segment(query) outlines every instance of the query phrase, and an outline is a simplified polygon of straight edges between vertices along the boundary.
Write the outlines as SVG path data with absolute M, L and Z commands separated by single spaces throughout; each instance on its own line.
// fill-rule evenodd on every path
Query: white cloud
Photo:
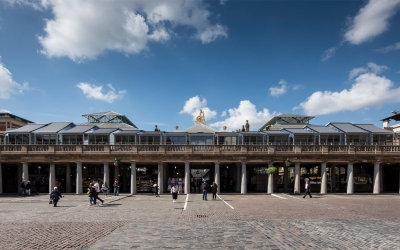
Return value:
M 98 100 L 105 101 L 109 103 L 111 103 L 115 100 L 120 99 L 122 99 L 126 91 L 120 91 L 116 92 L 114 88 L 113 88 L 111 84 L 107 84 L 107 86 L 110 90 L 106 93 L 103 93 L 103 86 L 100 86 L 92 85 L 88 83 L 80 83 L 76 85 L 76 86 L 81 89 L 84 95 L 88 98 L 92 98 Z
M 240 102 L 238 108 L 227 109 L 228 117 L 224 120 L 215 122 L 209 125 L 222 131 L 222 126 L 227 126 L 227 131 L 235 131 L 242 128 L 242 126 L 246 124 L 246 120 L 249 120 L 250 127 L 250 131 L 259 131 L 257 130 L 274 116 L 277 115 L 275 112 L 271 113 L 265 108 L 261 111 L 257 111 L 256 106 L 248 100 L 244 100 Z
M 362 7 L 354 18 L 350 20 L 349 26 L 346 32 L 345 31 L 344 39 L 352 44 L 356 44 L 357 45 L 367 41 L 381 34 L 387 30 L 389 26 L 388 22 L 390 18 L 396 14 L 400 7 L 400 0 L 371 0 L 363 7 Z
M 207 101 L 204 97 L 202 100 L 199 96 L 194 96 L 185 102 L 185 104 L 183 108 L 179 113 L 180 114 L 187 114 L 192 115 L 193 119 L 194 122 L 199 114 L 199 110 L 202 109 L 204 113 L 206 121 L 213 119 L 217 114 L 217 112 L 212 110 L 207 107 Z
M 378 74 L 385 70 L 389 69 L 390 68 L 384 65 L 378 65 L 372 62 L 367 63 L 367 67 L 361 67 L 352 69 L 349 73 L 349 80 L 353 79 L 358 76 L 364 73 L 369 72 L 376 74 Z
M 326 61 L 330 59 L 335 53 L 337 48 L 337 46 L 333 47 L 332 47 L 325 51 L 321 57 L 321 61 Z
M 28 90 L 29 86 L 29 84 L 27 83 L 19 84 L 13 80 L 11 72 L 0 62 L 0 99 L 9 99 L 12 95 L 17 94 L 22 94 L 24 90 Z
M 376 51 L 384 53 L 386 53 L 396 50 L 400 50 L 400 42 L 399 42 L 397 43 L 396 43 L 392 45 L 390 45 L 386 47 L 378 49 L 376 49 Z
M 283 80 L 280 80 L 278 84 L 280 85 L 277 87 L 272 87 L 269 89 L 270 93 L 270 95 L 277 97 L 287 92 L 288 86 L 287 82 Z
M 0 112 L 3 113 L 10 113 L 10 114 L 12 113 L 8 110 L 4 109 L 0 109 Z
M 343 111 L 354 111 L 372 107 L 378 107 L 390 103 L 400 103 L 400 88 L 395 88 L 392 81 L 384 77 L 378 76 L 373 73 L 364 73 L 356 78 L 354 83 L 350 89 L 345 89 L 339 92 L 323 91 L 325 92 L 319 91 L 314 93 L 298 106 L 293 109 L 303 109 L 307 115 L 319 115 L 330 114 Z
M 40 1 L 24 0 L 2 0 L 5 2 L 11 5 L 17 5 L 28 6 L 33 8 L 37 10 L 43 9 L 42 8 Z
M 201 0 L 194 0 L 190 1 L 184 0 L 165 1 L 157 0 L 116 1 L 102 0 L 71 0 L 67 1 L 49 0 L 42 0 L 42 6 L 52 11 L 54 18 L 46 20 L 45 34 L 37 37 L 42 46 L 41 53 L 49 57 L 68 57 L 77 62 L 87 59 L 94 59 L 108 51 L 115 51 L 127 54 L 137 54 L 147 49 L 148 42 L 167 42 L 174 34 L 174 29 L 180 26 L 189 27 L 194 33 L 190 35 L 203 43 L 209 43 L 221 37 L 227 37 L 227 28 L 219 24 L 212 24 L 209 19 L 212 14 Z

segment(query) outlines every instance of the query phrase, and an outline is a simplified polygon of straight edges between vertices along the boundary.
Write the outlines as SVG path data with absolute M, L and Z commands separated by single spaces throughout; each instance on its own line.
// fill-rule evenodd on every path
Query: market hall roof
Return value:
M 6 131 L 6 135 L 7 133 L 12 134 L 18 134 L 31 133 L 31 132 L 41 128 L 47 125 L 48 124 L 28 124 L 24 126 L 23 127 L 11 130 Z
M 317 125 L 309 125 L 304 128 L 306 129 L 308 128 L 321 134 L 339 134 L 342 133 L 338 131 L 333 129 L 333 128 L 327 126 Z
M 183 132 L 192 133 L 214 133 L 218 131 L 200 122 L 196 122 L 195 125 L 187 129 L 183 130 Z
M 35 123 L 33 122 L 28 120 L 12 114 L 7 112 L 0 112 L 0 117 L 9 117 L 14 119 L 19 120 L 26 123 Z
M 121 114 L 111 111 L 106 111 L 108 112 L 103 112 L 81 115 L 89 120 L 87 121 L 89 122 L 78 124 L 81 125 L 92 125 L 97 126 L 101 128 L 113 128 L 132 127 L 137 129 L 137 128 L 125 115 Z
M 96 126 L 86 125 L 78 125 L 68 130 L 61 132 L 63 134 L 79 134 L 84 133 L 90 130 L 96 130 L 97 128 Z
M 309 121 L 315 117 L 313 116 L 308 116 L 296 114 L 283 114 L 275 116 L 260 128 L 260 131 L 269 129 L 269 127 L 280 124 L 305 124 L 305 125 L 309 124 Z
M 351 123 L 347 123 L 331 122 L 333 123 L 328 123 L 327 126 L 331 126 L 345 133 L 368 133 L 367 131 L 356 126 Z
M 60 132 L 63 130 L 69 128 L 67 127 L 76 126 L 71 122 L 53 122 L 37 130 L 33 131 L 33 133 L 38 134 L 51 134 Z
M 394 134 L 394 132 L 392 131 L 380 128 L 372 124 L 354 124 L 354 126 L 356 126 L 365 130 L 372 133 L 391 134 Z

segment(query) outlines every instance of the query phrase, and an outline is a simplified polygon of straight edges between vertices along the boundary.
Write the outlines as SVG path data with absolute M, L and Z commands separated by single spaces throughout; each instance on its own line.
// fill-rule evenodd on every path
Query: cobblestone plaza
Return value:
M 400 249 L 400 212 L 398 208 L 400 201 L 400 195 L 313 195 L 312 199 L 297 195 L 275 194 L 271 195 L 259 194 L 242 195 L 238 194 L 222 194 L 215 200 L 202 201 L 201 194 L 180 195 L 177 203 L 173 203 L 169 194 L 156 197 L 149 195 L 110 196 L 105 198 L 105 205 L 89 206 L 86 195 L 71 195 L 67 194 L 55 208 L 48 204 L 48 195 L 39 195 L 24 197 L 0 196 L 0 215 L 1 249 L 172 249 L 302 249 Z

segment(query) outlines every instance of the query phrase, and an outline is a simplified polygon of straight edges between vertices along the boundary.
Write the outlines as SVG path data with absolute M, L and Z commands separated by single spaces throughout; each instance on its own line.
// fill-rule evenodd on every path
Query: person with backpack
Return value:
M 202 185 L 203 196 L 203 200 L 207 200 L 207 195 L 209 187 L 209 185 L 206 181 L 205 179 Z
M 56 207 L 58 202 L 61 197 L 62 199 L 62 196 L 60 192 L 57 187 L 54 187 L 53 191 L 50 194 L 50 200 L 52 201 L 53 207 Z

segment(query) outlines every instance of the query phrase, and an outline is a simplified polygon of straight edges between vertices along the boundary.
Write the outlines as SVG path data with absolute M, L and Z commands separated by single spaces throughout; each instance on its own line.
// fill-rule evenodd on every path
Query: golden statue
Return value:
M 206 122 L 204 112 L 201 108 L 200 110 L 200 114 L 196 117 L 196 121 L 199 122 L 205 123 Z

